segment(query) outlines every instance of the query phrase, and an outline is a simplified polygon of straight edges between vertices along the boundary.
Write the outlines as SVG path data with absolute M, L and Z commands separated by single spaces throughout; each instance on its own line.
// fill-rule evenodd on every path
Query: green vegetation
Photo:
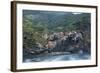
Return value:
M 91 43 L 90 39 L 91 41 L 90 34 L 91 36 L 90 32 L 91 28 L 90 18 L 90 14 L 88 13 L 72 14 L 74 13 L 68 12 L 54 12 L 42 11 L 38 11 L 24 10 L 23 13 L 23 48 L 26 49 L 26 48 L 28 49 L 32 48 L 32 49 L 37 46 L 37 43 L 41 43 L 43 45 L 47 43 L 47 36 L 53 33 L 54 32 L 65 32 L 76 31 L 80 31 L 82 32 L 84 37 L 84 41 L 85 43 L 89 43 L 89 44 Z

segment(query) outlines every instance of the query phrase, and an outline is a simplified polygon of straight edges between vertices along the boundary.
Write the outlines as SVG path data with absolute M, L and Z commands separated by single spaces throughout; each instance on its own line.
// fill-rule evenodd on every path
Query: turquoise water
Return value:
M 25 60 L 22 62 L 46 62 L 59 61 L 64 61 L 77 60 L 85 60 L 90 59 L 90 55 L 85 53 L 86 54 L 74 54 L 60 55 L 52 55 L 54 56 L 50 55 L 43 55 L 33 56 L 30 58 L 23 59 Z

